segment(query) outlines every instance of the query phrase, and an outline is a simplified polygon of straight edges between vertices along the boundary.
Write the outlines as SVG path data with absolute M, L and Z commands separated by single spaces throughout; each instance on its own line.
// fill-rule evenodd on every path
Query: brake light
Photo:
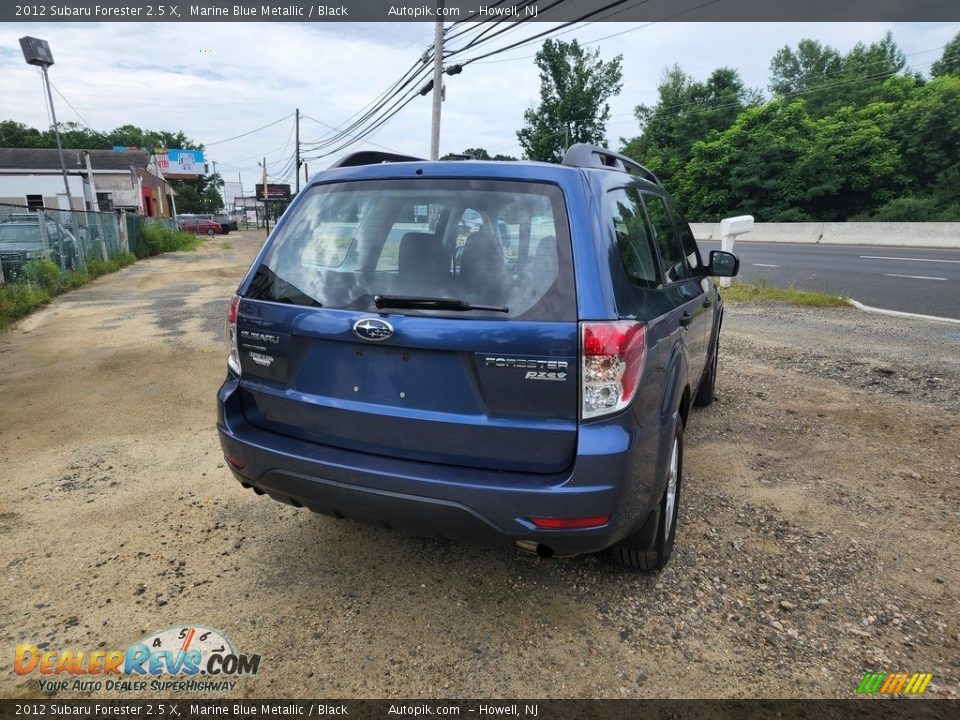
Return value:
M 605 526 L 609 521 L 610 515 L 598 516 L 579 518 L 529 518 L 534 526 L 541 529 L 580 529 Z
M 240 295 L 234 295 L 231 301 L 228 313 L 226 327 L 226 339 L 228 354 L 228 368 L 238 375 L 241 374 L 237 336 L 237 322 L 239 307 L 241 299 Z
M 634 396 L 642 369 L 645 349 L 645 329 L 643 324 L 631 321 L 614 321 L 610 322 L 581 322 L 581 417 L 585 419 L 599 417 L 616 412 L 626 407 Z

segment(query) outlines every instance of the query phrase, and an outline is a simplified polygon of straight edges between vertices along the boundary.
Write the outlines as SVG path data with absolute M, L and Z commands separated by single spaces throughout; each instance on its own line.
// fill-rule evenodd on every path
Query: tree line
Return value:
M 621 151 L 651 169 L 686 209 L 689 218 L 706 221 L 733 214 L 752 214 L 760 221 L 833 221 L 866 220 L 913 221 L 960 220 L 960 34 L 953 38 L 929 67 L 929 77 L 908 68 L 906 56 L 888 33 L 876 43 L 859 43 L 846 54 L 810 38 L 780 49 L 771 60 L 769 94 L 745 86 L 736 69 L 719 67 L 704 80 L 696 80 L 675 64 L 662 73 L 655 105 L 637 105 L 634 112 L 641 133 L 621 141 Z M 565 147 L 575 141 L 607 145 L 605 124 L 609 117 L 608 99 L 621 91 L 621 56 L 602 62 L 598 50 L 588 51 L 577 43 L 548 40 L 535 58 L 541 77 L 540 105 L 526 112 L 524 127 L 516 134 L 528 159 L 559 161 Z

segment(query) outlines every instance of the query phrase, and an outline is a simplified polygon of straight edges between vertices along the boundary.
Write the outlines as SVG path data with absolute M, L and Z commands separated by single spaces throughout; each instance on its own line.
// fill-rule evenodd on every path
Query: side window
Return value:
M 629 191 L 625 189 L 616 189 L 608 193 L 608 215 L 611 219 L 620 254 L 623 267 L 628 277 L 636 283 L 645 287 L 656 288 L 659 284 L 649 231 L 641 203 L 635 191 Z
M 685 259 L 679 241 L 674 232 L 673 226 L 664 200 L 660 196 L 644 193 L 643 198 L 654 234 L 663 267 L 664 276 L 667 283 L 677 282 L 686 279 L 687 275 Z
M 680 239 L 688 270 L 691 276 L 702 274 L 703 270 L 703 263 L 698 248 L 697 244 L 686 220 L 673 201 L 668 201 L 668 205 L 673 218 L 675 227 Z

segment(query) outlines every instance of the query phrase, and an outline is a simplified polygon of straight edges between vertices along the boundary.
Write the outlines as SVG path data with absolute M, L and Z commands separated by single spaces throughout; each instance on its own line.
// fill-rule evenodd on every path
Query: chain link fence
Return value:
M 22 206 L 0 205 L 0 283 L 23 279 L 26 265 L 32 260 L 48 259 L 64 272 L 77 271 L 85 273 L 89 260 L 108 261 L 130 251 L 139 257 L 149 254 L 143 239 L 143 228 L 154 225 L 176 230 L 176 221 L 169 218 L 144 218 L 135 214 L 107 212 L 93 212 L 27 208 Z

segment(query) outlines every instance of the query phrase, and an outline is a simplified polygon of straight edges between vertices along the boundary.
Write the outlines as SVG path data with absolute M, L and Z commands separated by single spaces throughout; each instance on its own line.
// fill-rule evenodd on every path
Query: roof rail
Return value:
M 601 168 L 618 170 L 639 175 L 645 179 L 660 186 L 660 181 L 652 171 L 636 161 L 622 154 L 594 145 L 579 143 L 571 146 L 565 153 L 562 164 L 569 166 L 585 168 Z
M 330 166 L 330 169 L 337 168 L 377 164 L 416 161 L 422 161 L 422 158 L 378 151 L 361 151 L 349 154 Z

